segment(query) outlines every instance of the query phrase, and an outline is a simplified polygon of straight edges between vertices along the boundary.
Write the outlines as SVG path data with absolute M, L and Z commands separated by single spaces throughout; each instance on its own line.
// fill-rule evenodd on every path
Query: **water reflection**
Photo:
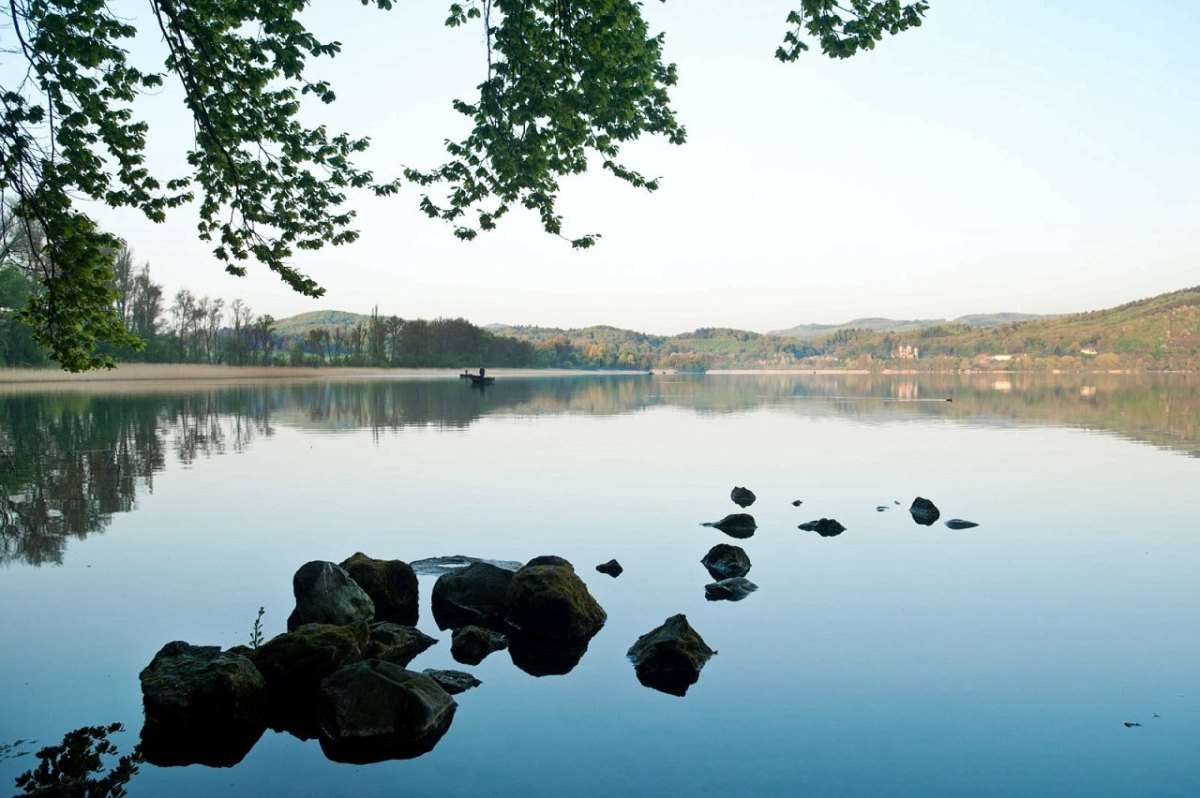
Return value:
M 485 392 L 470 390 L 459 380 L 341 381 L 225 387 L 183 393 L 73 392 L 0 395 L 0 563 L 20 562 L 36 565 L 62 563 L 68 540 L 104 530 L 114 514 L 133 510 L 139 491 L 152 490 L 154 477 L 171 459 L 184 466 L 201 458 L 243 451 L 259 437 L 269 437 L 278 425 L 323 432 L 368 430 L 375 436 L 412 427 L 460 430 L 489 415 L 530 416 L 559 414 L 616 415 L 670 405 L 703 414 L 744 412 L 766 407 L 793 413 L 850 417 L 865 423 L 930 418 L 988 425 L 1049 424 L 1105 431 L 1193 456 L 1200 456 L 1200 381 L 1181 375 L 870 375 L 600 376 L 500 379 Z

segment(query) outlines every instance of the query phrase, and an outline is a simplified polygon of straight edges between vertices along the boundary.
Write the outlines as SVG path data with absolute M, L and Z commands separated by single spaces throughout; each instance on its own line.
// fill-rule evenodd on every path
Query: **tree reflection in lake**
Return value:
M 184 467 L 200 458 L 244 451 L 256 438 L 271 436 L 276 425 L 330 432 L 368 430 L 375 436 L 413 426 L 461 430 L 486 415 L 531 416 L 561 414 L 616 415 L 666 405 L 704 414 L 746 412 L 767 406 L 801 414 L 846 416 L 868 423 L 927 417 L 989 425 L 1050 424 L 1101 430 L 1200 457 L 1200 382 L 1186 375 L 880 374 L 766 374 L 762 375 L 593 375 L 503 379 L 485 393 L 467 390 L 459 379 L 350 380 L 224 387 L 188 392 L 136 393 L 136 388 L 79 384 L 78 389 L 39 394 L 8 387 L 9 395 L 0 395 L 0 564 L 18 561 L 36 565 L 62 563 L 68 540 L 104 530 L 114 514 L 133 510 L 139 490 L 152 490 L 154 475 L 165 468 L 169 454 Z

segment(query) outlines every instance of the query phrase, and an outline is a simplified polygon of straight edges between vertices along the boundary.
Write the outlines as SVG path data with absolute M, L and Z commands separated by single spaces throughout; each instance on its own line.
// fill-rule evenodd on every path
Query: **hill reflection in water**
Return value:
M 281 426 L 326 433 L 367 430 L 378 436 L 405 428 L 464 429 L 488 415 L 527 417 L 561 414 L 610 416 L 669 406 L 702 414 L 746 413 L 762 409 L 816 416 L 834 415 L 869 424 L 934 418 L 963 424 L 997 426 L 1048 425 L 1101 431 L 1192 456 L 1200 456 L 1200 381 L 1186 375 L 1033 374 L 911 375 L 773 375 L 590 375 L 546 378 L 503 378 L 484 390 L 473 390 L 456 379 L 351 380 L 285 384 L 268 383 L 180 392 L 78 391 L 0 395 L 0 563 L 21 562 L 36 565 L 62 563 L 69 540 L 104 531 L 114 514 L 134 510 L 139 491 L 153 491 L 154 477 L 171 462 L 185 467 L 198 459 L 242 451 Z

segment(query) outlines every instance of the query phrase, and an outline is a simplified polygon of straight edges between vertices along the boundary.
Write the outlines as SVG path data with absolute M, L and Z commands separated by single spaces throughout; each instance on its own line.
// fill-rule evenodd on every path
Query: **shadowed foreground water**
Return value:
M 502 380 L 482 392 L 453 380 L 354 381 L 143 394 L 64 393 L 0 396 L 0 600 L 5 608 L 0 744 L 37 740 L 0 751 L 0 780 L 34 766 L 30 751 L 81 725 L 121 722 L 130 730 L 113 738 L 123 752 L 133 748 L 142 722 L 137 672 L 171 639 L 226 647 L 246 643 L 259 605 L 268 636 L 281 632 L 292 605 L 291 574 L 308 559 L 343 560 L 355 551 L 404 560 L 459 553 L 505 561 L 556 553 L 572 561 L 610 618 L 568 674 L 535 677 L 504 650 L 469 668 L 484 684 L 460 696 L 454 723 L 432 751 L 415 759 L 355 767 L 329 762 L 317 742 L 268 731 L 234 768 L 144 766 L 128 785 L 131 795 L 393 794 L 458 795 L 672 794 L 736 790 L 749 794 L 1193 795 L 1199 790 L 1200 646 L 1193 629 L 1200 607 L 1200 539 L 1194 525 L 1200 401 L 1195 380 L 1111 375 L 1044 378 L 974 375 L 967 377 L 590 377 Z M 642 687 L 624 655 L 635 639 L 680 612 L 718 652 L 683 699 Z M 736 602 L 705 600 L 703 554 L 722 541 L 745 547 L 757 591 Z M 734 484 L 754 489 L 755 535 L 736 541 L 702 524 L 742 510 L 728 498 Z M 459 668 L 429 612 L 433 575 L 421 576 L 421 629 L 439 638 L 410 668 Z M 915 525 L 906 510 L 918 494 L 936 501 L 943 519 L 929 527 Z M 837 519 L 846 531 L 828 537 L 796 526 L 822 518 Z M 616 580 L 593 569 L 614 556 L 626 569 Z M 981 526 L 955 531 L 941 521 L 966 518 Z

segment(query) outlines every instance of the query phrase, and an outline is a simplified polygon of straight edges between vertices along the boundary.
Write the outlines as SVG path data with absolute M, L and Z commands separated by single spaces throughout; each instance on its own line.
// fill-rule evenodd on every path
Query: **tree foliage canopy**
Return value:
M 420 201 L 424 213 L 450 222 L 462 240 L 491 229 L 514 205 L 536 211 L 546 232 L 562 236 L 562 219 L 556 210 L 560 179 L 596 164 L 634 186 L 653 191 L 658 183 L 620 163 L 621 145 L 650 133 L 680 145 L 687 135 L 670 105 L 669 88 L 676 83 L 676 67 L 663 61 L 663 34 L 652 34 L 635 0 L 474 0 L 450 5 L 447 26 L 482 25 L 488 74 L 474 98 L 453 103 L 474 125 L 466 139 L 447 142 L 447 162 L 428 170 L 408 169 L 401 178 L 382 181 L 353 162 L 369 141 L 300 121 L 304 102 L 331 103 L 336 99 L 331 85 L 309 75 L 309 60 L 338 54 L 340 43 L 322 41 L 299 19 L 309 0 L 151 0 L 152 20 L 164 47 L 161 72 L 144 72 L 130 64 L 125 46 L 138 30 L 101 0 L 11 0 L 1 47 L 18 57 L 17 81 L 0 87 L 0 192 L 11 202 L 32 246 L 20 264 L 39 284 L 22 313 L 37 338 L 66 369 L 78 370 L 113 364 L 95 351 L 97 342 L 138 346 L 117 310 L 113 259 L 122 242 L 99 227 L 88 213 L 89 203 L 135 208 L 158 222 L 172 209 L 194 200 L 199 210 L 198 233 L 230 274 L 243 275 L 250 260 L 264 264 L 302 295 L 321 296 L 323 289 L 289 263 L 295 252 L 351 242 L 357 237 L 346 195 L 354 188 L 390 196 L 406 180 L 430 191 Z M 920 23 L 928 4 L 894 0 L 798 0 L 776 57 L 792 62 L 813 38 L 830 57 L 843 58 Z M 148 124 L 134 113 L 138 96 L 177 80 L 196 131 L 187 149 L 188 174 L 168 179 L 152 175 L 144 164 Z M 596 234 L 570 238 L 575 247 L 591 246 Z M 387 11 L 393 0 L 361 0 Z

